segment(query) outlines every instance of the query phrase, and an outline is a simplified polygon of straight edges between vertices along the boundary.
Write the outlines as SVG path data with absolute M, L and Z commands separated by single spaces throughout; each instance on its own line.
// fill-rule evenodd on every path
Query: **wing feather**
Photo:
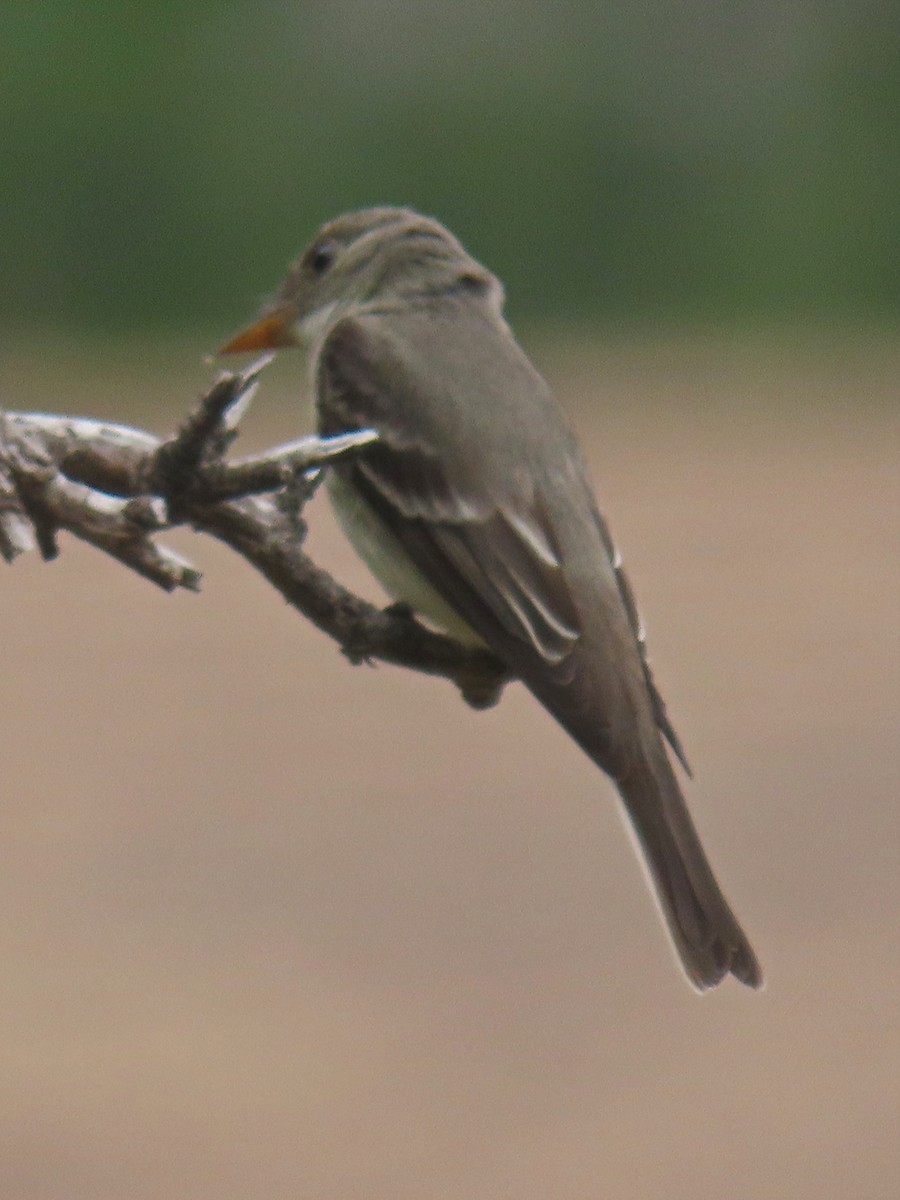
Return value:
M 436 372 L 411 369 L 398 355 L 384 325 L 347 318 L 331 330 L 318 359 L 317 398 L 320 428 L 327 435 L 370 426 L 379 432 L 379 441 L 347 462 L 333 467 L 356 489 L 443 598 L 490 646 L 504 649 L 513 669 L 533 673 L 538 662 L 553 673 L 548 686 L 575 686 L 592 695 L 599 681 L 589 679 L 576 651 L 585 627 L 563 566 L 562 555 L 537 471 L 502 472 L 503 478 L 489 478 L 477 446 L 467 445 L 451 399 L 434 395 Z M 635 644 L 656 723 L 687 770 L 685 755 L 652 677 L 640 617 L 617 550 L 585 484 L 586 506 L 594 519 L 611 572 L 610 585 L 619 598 Z M 614 721 L 614 706 L 610 706 L 605 719 Z
M 628 576 L 625 572 L 622 557 L 614 543 L 607 524 L 595 507 L 594 514 L 602 540 L 613 566 L 620 596 L 639 650 L 645 679 L 657 724 L 688 776 L 692 776 L 692 772 L 680 739 L 669 718 L 664 701 L 653 677 L 646 645 L 646 632 Z
M 442 595 L 478 633 L 498 629 L 528 647 L 550 665 L 563 661 L 581 634 L 580 617 L 567 585 L 555 540 L 536 490 L 530 485 L 511 495 L 498 485 L 493 491 L 474 478 L 464 457 L 453 454 L 453 446 L 435 444 L 437 438 L 420 416 L 428 408 L 415 397 L 416 386 L 392 359 L 389 346 L 379 346 L 377 355 L 358 322 L 344 321 L 332 332 L 320 356 L 318 397 L 321 431 L 331 433 L 367 426 L 378 429 L 380 441 L 339 469 L 351 484 L 359 491 Z

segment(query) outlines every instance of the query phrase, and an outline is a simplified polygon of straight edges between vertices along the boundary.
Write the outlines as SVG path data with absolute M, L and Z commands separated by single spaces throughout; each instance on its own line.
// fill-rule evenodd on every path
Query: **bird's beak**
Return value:
M 219 355 L 297 346 L 299 343 L 294 332 L 294 325 L 298 315 L 295 307 L 290 304 L 286 304 L 268 311 L 255 322 L 241 330 L 218 350 Z

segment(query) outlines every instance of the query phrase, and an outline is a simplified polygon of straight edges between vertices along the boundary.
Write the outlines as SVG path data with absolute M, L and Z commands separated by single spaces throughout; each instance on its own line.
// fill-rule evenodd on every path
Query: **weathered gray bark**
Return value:
M 452 680 L 473 707 L 487 707 L 496 702 L 509 673 L 487 652 L 469 648 L 428 629 L 400 608 L 381 610 L 350 593 L 305 555 L 303 509 L 330 461 L 355 452 L 377 436 L 367 430 L 331 438 L 310 437 L 246 459 L 225 458 L 269 356 L 242 372 L 221 374 L 171 438 L 162 441 L 138 429 L 83 418 L 34 413 L 0 412 L 0 553 L 7 562 L 36 548 L 48 562 L 58 554 L 57 531 L 67 530 L 167 590 L 199 588 L 200 572 L 157 539 L 161 530 L 186 524 L 229 545 L 265 576 L 295 608 L 335 640 L 351 661 L 381 660 Z

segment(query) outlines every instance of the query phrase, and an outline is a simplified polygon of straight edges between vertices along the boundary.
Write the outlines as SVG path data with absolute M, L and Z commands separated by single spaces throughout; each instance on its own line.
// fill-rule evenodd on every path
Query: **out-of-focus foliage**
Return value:
M 6 326 L 46 321 L 106 328 L 228 320 L 252 306 L 319 222 L 345 208 L 380 202 L 410 203 L 438 216 L 505 279 L 516 315 L 624 319 L 885 318 L 900 310 L 897 18 L 892 0 L 721 4 L 698 0 L 653 5 L 530 0 L 280 0 L 175 3 L 170 0 L 6 0 L 0 9 L 0 225 L 4 264 L 0 319 Z

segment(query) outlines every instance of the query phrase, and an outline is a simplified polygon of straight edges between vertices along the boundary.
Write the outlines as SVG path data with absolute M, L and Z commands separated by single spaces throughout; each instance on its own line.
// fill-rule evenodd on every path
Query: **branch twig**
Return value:
M 167 590 L 199 588 L 200 574 L 188 561 L 156 540 L 160 530 L 186 524 L 227 544 L 251 563 L 295 608 L 336 641 L 351 661 L 380 660 L 452 680 L 472 706 L 482 708 L 495 703 L 510 674 L 487 650 L 469 648 L 427 628 L 400 608 L 381 610 L 349 592 L 304 553 L 302 510 L 327 465 L 377 440 L 374 431 L 364 430 L 327 438 L 309 437 L 277 447 L 264 454 L 230 460 L 225 457 L 270 357 L 266 356 L 242 372 L 221 374 L 171 437 L 162 441 L 136 428 L 83 418 L 35 413 L 0 413 L 0 554 L 7 562 L 37 548 L 47 561 L 58 554 L 57 531 L 66 529 Z

